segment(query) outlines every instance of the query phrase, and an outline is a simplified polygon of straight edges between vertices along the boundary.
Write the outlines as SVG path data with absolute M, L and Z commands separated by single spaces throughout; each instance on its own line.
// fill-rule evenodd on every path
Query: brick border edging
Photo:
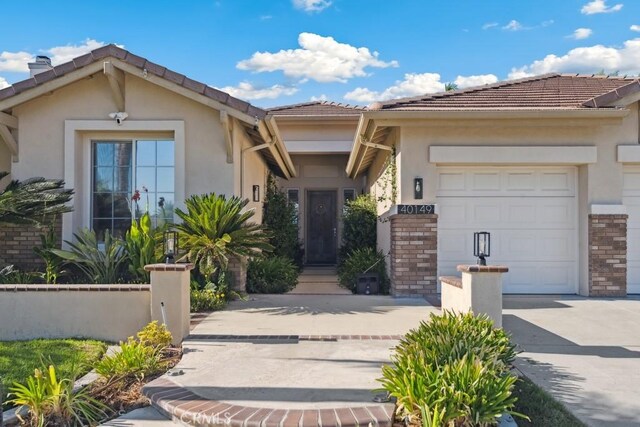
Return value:
M 392 427 L 395 407 L 393 403 L 353 407 L 329 409 L 280 409 L 248 407 L 233 404 L 204 398 L 165 377 L 161 377 L 143 386 L 143 394 L 150 400 L 152 405 L 168 418 L 173 419 L 196 426 L 223 425 L 242 427 L 353 427 L 367 425 L 386 427 Z
M 151 287 L 149 284 L 142 284 L 138 285 L 132 284 L 64 284 L 60 285 L 30 284 L 9 284 L 7 285 L 0 285 L 0 292 L 59 292 L 63 291 L 82 292 L 125 292 L 146 291 L 150 291 Z

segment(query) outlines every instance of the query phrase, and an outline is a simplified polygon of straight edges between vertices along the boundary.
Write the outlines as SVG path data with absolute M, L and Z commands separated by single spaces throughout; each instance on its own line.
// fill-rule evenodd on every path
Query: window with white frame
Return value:
M 172 220 L 175 198 L 175 155 L 174 140 L 135 140 L 133 141 L 94 141 L 92 145 L 92 195 L 91 226 L 96 233 L 99 240 L 103 239 L 105 230 L 109 229 L 114 235 L 121 236 L 129 229 L 133 217 L 139 217 L 146 212 L 150 214 L 154 224 Z

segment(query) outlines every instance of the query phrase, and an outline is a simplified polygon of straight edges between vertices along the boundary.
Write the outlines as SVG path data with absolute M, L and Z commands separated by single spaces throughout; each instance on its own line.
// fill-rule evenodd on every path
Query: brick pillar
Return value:
M 33 247 L 41 247 L 41 235 L 47 232 L 47 227 L 38 227 L 30 225 L 9 225 L 3 224 L 0 228 L 0 261 L 0 268 L 6 265 L 14 265 L 21 270 L 26 271 L 34 271 L 43 267 L 43 263 L 40 257 L 33 252 Z M 62 222 L 59 217 L 54 224 L 57 237 L 58 248 L 61 244 Z
M 391 240 L 390 266 L 391 274 L 391 295 L 396 296 L 424 296 L 437 293 L 437 215 L 433 214 L 427 215 L 405 215 L 398 214 L 390 216 Z
M 604 297 L 624 297 L 627 293 L 627 221 L 628 215 L 620 214 L 589 214 L 589 296 Z

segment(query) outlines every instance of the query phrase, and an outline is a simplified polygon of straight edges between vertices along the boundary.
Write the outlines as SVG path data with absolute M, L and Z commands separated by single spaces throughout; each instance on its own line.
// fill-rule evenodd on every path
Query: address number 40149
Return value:
M 406 205 L 398 205 L 397 210 L 398 214 L 410 215 L 431 214 L 435 214 L 435 205 Z

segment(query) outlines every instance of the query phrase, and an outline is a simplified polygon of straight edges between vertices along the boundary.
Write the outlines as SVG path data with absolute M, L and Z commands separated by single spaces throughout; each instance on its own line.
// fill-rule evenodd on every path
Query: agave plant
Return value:
M 187 252 L 185 258 L 196 264 L 203 275 L 209 280 L 219 270 L 226 271 L 230 257 L 252 256 L 262 251 L 271 251 L 272 247 L 268 242 L 269 236 L 261 225 L 249 222 L 254 214 L 254 210 L 244 210 L 249 201 L 235 196 L 228 199 L 223 195 L 210 194 L 194 195 L 185 201 L 186 211 L 176 208 L 176 213 L 183 222 L 175 226 L 180 233 L 180 247 L 185 248 Z
M 43 178 L 32 178 L 24 181 L 12 180 L 0 193 L 0 224 L 32 224 L 39 225 L 58 215 L 73 210 L 67 204 L 72 198 L 73 190 L 64 189 L 64 180 L 50 180 Z M 10 174 L 6 172 L 0 172 L 0 181 Z
M 70 246 L 70 250 L 66 250 L 52 249 L 51 252 L 77 267 L 91 283 L 102 284 L 118 283 L 125 263 L 128 259 L 121 240 L 113 237 L 107 229 L 104 238 L 104 243 L 102 249 L 98 242 L 95 232 L 86 228 L 74 234 L 74 242 L 65 241 Z

